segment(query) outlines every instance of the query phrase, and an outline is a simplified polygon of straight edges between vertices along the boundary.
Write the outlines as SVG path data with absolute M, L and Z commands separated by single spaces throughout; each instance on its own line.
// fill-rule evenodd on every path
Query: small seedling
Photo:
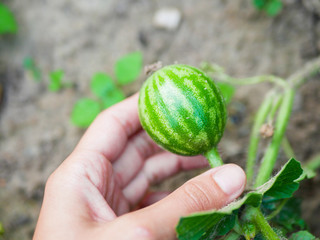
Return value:
M 62 80 L 64 76 L 64 72 L 61 70 L 58 70 L 51 72 L 49 75 L 50 82 L 48 86 L 48 89 L 53 92 L 57 92 L 58 91 L 62 88 L 63 84 L 62 85 Z
M 92 100 L 87 98 L 83 98 L 79 100 L 75 105 L 72 111 L 71 118 L 72 123 L 76 126 L 83 128 L 88 127 L 94 119 L 99 113 L 101 111 L 125 99 L 125 95 L 122 91 L 117 85 L 124 85 L 136 80 L 141 72 L 142 68 L 142 56 L 140 52 L 135 52 L 127 55 L 121 58 L 117 61 L 115 65 L 115 69 L 116 81 L 113 81 L 112 77 L 102 72 L 98 72 L 93 76 L 90 84 L 90 88 L 92 92 L 95 96 L 97 100 Z M 87 111 L 84 109 L 88 107 L 92 107 L 94 109 L 91 111 Z
M 109 95 L 116 87 L 116 86 L 111 77 L 104 73 L 99 73 L 98 71 L 93 77 L 90 84 L 91 90 L 97 97 L 103 98 Z
M 105 109 L 125 99 L 125 95 L 123 93 L 116 85 L 113 81 L 111 77 L 104 73 L 96 73 L 93 77 L 91 83 L 91 90 L 99 100 L 101 102 L 102 108 L 103 109 Z
M 50 72 L 49 77 L 49 82 L 48 89 L 52 92 L 56 92 L 64 88 L 69 88 L 74 86 L 74 84 L 70 82 L 65 81 L 64 78 L 65 74 L 63 70 L 57 70 Z
M 124 85 L 130 83 L 136 79 L 139 75 L 141 73 L 142 65 L 142 56 L 140 52 L 135 52 L 124 56 L 117 61 L 115 65 L 115 74 L 118 81 L 121 85 Z
M 267 15 L 271 16 L 275 16 L 279 14 L 281 11 L 283 7 L 283 4 L 281 0 L 252 0 L 252 2 L 256 9 L 261 10 L 259 11 L 264 11 Z
M 71 120 L 73 124 L 79 127 L 83 127 L 84 128 L 90 125 L 91 123 L 99 113 L 101 111 L 101 107 L 99 103 L 98 102 L 88 98 L 83 98 L 79 100 L 78 100 L 74 106 L 72 112 L 71 116 Z
M 36 64 L 33 58 L 29 57 L 28 57 L 24 59 L 23 64 L 24 69 L 29 72 L 33 80 L 37 82 L 40 82 L 42 78 L 42 74 L 40 70 Z
M 10 9 L 6 6 L 4 4 L 0 3 L 0 34 L 9 34 L 16 33 L 18 29 L 18 26 L 14 16 Z
M 48 90 L 52 92 L 57 92 L 62 89 L 71 87 L 74 85 L 70 82 L 68 82 L 64 81 L 64 77 L 65 75 L 64 71 L 59 69 L 60 70 L 56 70 L 49 73 L 49 77 Z M 33 58 L 29 57 L 28 57 L 24 59 L 23 64 L 24 69 L 29 73 L 34 81 L 39 82 L 42 80 L 42 73 L 40 69 L 36 64 Z
M 106 96 L 101 99 L 103 104 L 103 109 L 104 109 L 108 108 L 117 103 L 125 99 L 125 95 L 124 94 L 120 89 L 116 88 L 112 91 Z

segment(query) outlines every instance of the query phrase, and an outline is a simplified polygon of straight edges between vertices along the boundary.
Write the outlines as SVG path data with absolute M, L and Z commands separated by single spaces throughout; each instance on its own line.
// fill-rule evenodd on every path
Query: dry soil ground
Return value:
M 71 125 L 69 118 L 73 103 L 82 96 L 90 96 L 89 83 L 92 75 L 99 70 L 113 74 L 113 65 L 120 56 L 133 51 L 139 50 L 143 53 L 145 65 L 160 60 L 165 64 L 170 64 L 176 61 L 197 66 L 204 60 L 214 62 L 222 66 L 233 76 L 242 77 L 268 73 L 286 77 L 301 67 L 305 62 L 319 55 L 318 33 L 320 33 L 317 13 L 305 8 L 301 1 L 287 0 L 281 14 L 273 18 L 257 12 L 252 6 L 250 0 L 211 0 L 201 1 L 181 0 L 177 1 L 163 0 L 32 0 L 27 1 L 15 0 L 5 1 L 15 14 L 19 25 L 18 35 L 0 37 L 0 80 L 4 88 L 4 98 L 1 103 L 0 132 L 0 218 L 6 229 L 6 239 L 31 239 L 41 203 L 45 182 L 50 173 L 58 166 L 71 151 L 81 136 L 83 131 Z M 288 136 L 294 147 L 300 160 L 304 160 L 319 152 L 320 132 L 320 85 L 318 79 L 313 79 L 301 89 L 298 95 Z M 260 85 L 251 87 L 242 87 L 237 91 L 234 102 L 230 107 L 232 120 L 228 125 L 227 131 L 220 147 L 226 161 L 243 163 L 253 114 L 269 85 Z M 320 211 L 320 187 L 319 178 L 303 184 L 305 189 L 301 194 L 306 200 L 304 213 L 315 233 L 320 234 L 320 226 L 317 217 Z M 182 22 L 176 30 L 170 31 L 156 29 L 151 22 L 156 11 L 164 7 L 177 7 L 182 15 Z M 57 69 L 63 69 L 68 80 L 75 83 L 77 87 L 54 93 L 47 91 L 48 72 Z M 33 57 L 44 74 L 44 81 L 39 83 L 34 82 L 22 68 L 22 62 L 25 57 Z M 172 189 L 196 173 L 181 175 L 157 187 Z M 142 74 L 138 81 L 124 88 L 127 95 L 137 91 L 145 78 Z

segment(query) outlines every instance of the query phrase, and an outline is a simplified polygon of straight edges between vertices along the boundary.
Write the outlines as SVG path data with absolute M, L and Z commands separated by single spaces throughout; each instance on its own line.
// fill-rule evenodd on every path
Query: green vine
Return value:
M 289 121 L 292 109 L 295 93 L 294 89 L 287 89 L 284 95 L 283 100 L 280 108 L 278 113 L 278 117 L 276 121 L 275 130 L 272 140 L 269 146 L 266 151 L 259 170 L 256 181 L 255 187 L 258 187 L 266 182 L 270 177 L 272 173 L 278 154 L 281 144 L 284 135 Z
M 250 240 L 262 235 L 263 239 L 274 240 L 278 240 L 283 239 L 284 234 L 290 234 L 290 232 L 283 232 L 273 229 L 270 223 L 277 223 L 279 216 L 284 214 L 291 207 L 291 211 L 295 211 L 289 203 L 294 192 L 299 186 L 299 182 L 306 177 L 311 178 L 316 174 L 315 172 L 320 166 L 320 153 L 305 164 L 302 169 L 300 163 L 292 158 L 275 177 L 270 178 L 274 170 L 281 146 L 288 158 L 296 157 L 285 134 L 291 115 L 294 99 L 297 90 L 306 80 L 319 72 L 320 66 L 320 58 L 312 61 L 299 71 L 291 76 L 286 80 L 273 76 L 265 75 L 247 78 L 236 79 L 227 75 L 222 68 L 217 65 L 206 63 L 202 64 L 202 69 L 216 81 L 233 85 L 244 85 L 269 82 L 274 84 L 273 88 L 267 93 L 255 116 L 251 132 L 246 165 L 247 183 L 247 187 L 252 190 L 244 194 L 243 197 L 220 210 L 196 214 L 181 219 L 177 229 L 179 239 L 210 239 L 215 236 L 219 236 L 220 229 L 224 229 L 223 231 L 224 237 L 219 239 L 225 239 L 234 240 L 244 238 Z M 268 146 L 265 150 L 261 162 L 257 168 L 258 153 L 261 136 L 261 127 L 266 123 L 272 126 L 273 133 L 271 130 L 271 139 Z M 223 163 L 216 148 L 215 148 L 204 154 L 210 162 L 211 167 L 221 166 Z M 315 239 L 308 231 L 300 231 L 291 236 L 307 236 L 307 240 Z M 295 213 L 296 218 L 290 220 L 299 222 L 301 228 L 303 227 L 299 213 Z M 265 205 L 261 207 L 262 204 L 273 204 L 272 208 L 268 210 Z M 191 230 L 194 226 L 201 226 L 202 231 L 197 227 L 195 231 Z M 270 199 L 275 202 L 267 203 Z M 293 222 L 290 222 L 288 226 L 292 226 Z
M 216 147 L 212 148 L 211 150 L 204 154 L 204 155 L 207 159 L 209 163 L 212 168 L 223 165 L 223 160 L 222 160 L 218 151 Z

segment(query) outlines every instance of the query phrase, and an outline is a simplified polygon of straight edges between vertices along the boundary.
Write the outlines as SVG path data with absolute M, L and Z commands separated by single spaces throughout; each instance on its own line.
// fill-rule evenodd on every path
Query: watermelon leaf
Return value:
M 297 188 L 299 178 L 303 171 L 299 162 L 292 158 L 284 166 L 279 172 L 278 174 L 263 185 L 256 189 L 246 194 L 240 199 L 231 203 L 227 206 L 219 210 L 207 211 L 193 214 L 189 216 L 181 218 L 176 228 L 178 239 L 200 239 L 215 238 L 221 234 L 220 229 L 221 228 L 220 223 L 223 222 L 225 229 L 224 234 L 233 228 L 234 223 L 232 215 L 244 205 L 250 205 L 254 207 L 259 207 L 262 201 L 263 196 L 269 196 L 275 199 L 290 198 Z
M 103 107 L 104 109 L 108 108 L 113 105 L 125 99 L 125 95 L 123 93 L 120 89 L 114 88 L 116 89 L 114 89 L 106 95 L 107 96 L 102 97 Z
M 48 86 L 48 89 L 53 92 L 55 92 L 59 91 L 62 87 L 62 79 L 64 75 L 64 72 L 61 70 L 58 70 L 50 72 L 49 76 L 50 80 L 50 82 Z
M 263 201 L 261 206 L 262 210 L 266 216 L 271 214 L 276 211 L 281 206 L 281 210 L 274 217 L 270 218 L 270 221 L 278 226 L 280 226 L 287 232 L 291 232 L 298 228 L 302 229 L 306 229 L 306 224 L 301 215 L 301 200 L 293 197 L 293 198 L 282 200 L 278 200 L 274 198 L 270 197 L 264 197 Z M 280 205 L 285 202 L 283 206 Z
M 85 128 L 89 126 L 100 112 L 101 111 L 101 107 L 99 103 L 91 99 L 87 98 L 83 98 L 79 100 L 78 100 L 74 106 L 71 115 L 71 120 L 74 125 L 83 128 Z
M 0 34 L 12 33 L 16 33 L 18 28 L 16 21 L 13 14 L 9 9 L 8 7 L 1 3 L 0 4 Z
M 268 0 L 252 0 L 253 5 L 259 10 L 262 10 L 265 6 Z
M 98 97 L 102 98 L 106 97 L 109 93 L 116 89 L 116 87 L 111 77 L 104 73 L 99 73 L 98 71 L 93 77 L 91 81 L 91 85 L 90 86 L 93 93 Z
M 299 231 L 299 232 L 292 234 L 290 238 L 288 239 L 291 240 L 315 240 L 316 238 L 316 237 L 312 235 L 312 234 L 307 231 Z
M 266 4 L 265 9 L 266 13 L 270 16 L 276 16 L 282 9 L 283 5 L 281 1 L 282 0 L 273 0 L 271 1 L 270 1 Z
M 283 6 L 283 4 L 281 0 L 252 0 L 252 4 L 254 5 L 256 9 L 265 11 L 269 16 L 275 16 L 282 10 Z
M 123 85 L 130 83 L 136 79 L 139 75 L 141 73 L 142 67 L 142 56 L 141 52 L 134 52 L 129 54 L 128 54 L 119 59 L 118 60 L 115 65 L 115 73 L 119 83 Z

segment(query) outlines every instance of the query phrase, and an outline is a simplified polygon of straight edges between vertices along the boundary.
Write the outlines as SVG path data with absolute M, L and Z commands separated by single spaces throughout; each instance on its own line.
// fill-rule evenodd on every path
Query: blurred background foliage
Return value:
M 0 234 L 5 230 L 4 239 L 31 239 L 41 204 L 45 182 L 50 173 L 68 156 L 87 127 L 99 112 L 137 92 L 146 77 L 142 67 L 160 61 L 166 65 L 178 62 L 198 66 L 204 61 L 216 63 L 224 67 L 228 74 L 239 77 L 267 74 L 278 75 L 285 78 L 309 60 L 319 56 L 320 46 L 320 5 L 318 0 L 205 0 L 201 1 L 181 0 L 177 1 L 161 0 L 90 0 L 34 0 L 30 1 L 4 0 L 0 5 L 0 220 Z M 242 166 L 253 116 L 270 84 L 235 88 L 224 85 L 220 86 L 229 102 L 229 119 L 225 135 L 219 147 L 225 162 L 236 162 Z M 299 91 L 287 137 L 294 147 L 298 160 L 308 159 L 319 151 L 320 85 L 318 79 L 313 79 Z M 314 234 L 319 235 L 320 193 L 315 190 L 319 187 L 319 177 L 307 182 L 298 195 L 302 198 L 303 215 Z M 172 190 L 199 172 L 195 171 L 182 174 L 154 187 L 160 189 Z M 283 162 L 287 158 L 282 154 Z

